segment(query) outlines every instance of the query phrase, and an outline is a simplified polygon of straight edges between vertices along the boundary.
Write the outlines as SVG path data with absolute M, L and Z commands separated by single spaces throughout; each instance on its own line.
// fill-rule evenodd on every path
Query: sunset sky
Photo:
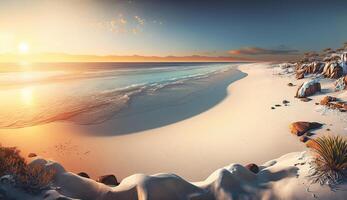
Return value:
M 57 1 L 45 0 L 0 0 L 0 54 L 28 53 L 32 54 L 47 53 L 54 53 L 94 55 L 116 55 L 123 56 L 127 55 L 156 56 L 187 56 L 196 55 L 212 57 L 218 56 L 231 57 L 238 59 L 264 59 L 293 58 L 304 51 L 315 50 L 320 50 L 327 47 L 338 47 L 347 40 L 346 12 L 347 1 L 339 0 L 321 1 L 317 0 L 291 1 L 272 0 L 256 1 L 242 0 L 218 1 L 197 1 L 187 0 L 183 1 L 137 0 L 61 0 Z M 27 48 L 25 52 L 20 49 Z

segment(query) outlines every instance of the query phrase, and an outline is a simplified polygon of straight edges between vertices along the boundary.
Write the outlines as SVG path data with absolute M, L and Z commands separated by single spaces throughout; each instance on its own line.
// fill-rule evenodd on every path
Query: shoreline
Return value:
M 248 76 L 229 85 L 227 89 L 228 94 L 222 101 L 210 109 L 200 114 L 182 121 L 159 128 L 143 131 L 136 134 L 123 135 L 110 137 L 96 137 L 83 135 L 80 130 L 65 124 L 46 125 L 27 128 L 23 130 L 15 130 L 10 133 L 6 130 L 1 130 L 2 138 L 2 144 L 8 146 L 17 146 L 26 154 L 34 152 L 43 157 L 54 160 L 62 164 L 69 171 L 76 172 L 85 171 L 93 177 L 103 174 L 112 173 L 121 179 L 135 173 L 154 174 L 161 172 L 171 172 L 177 174 L 190 181 L 202 180 L 218 168 L 235 162 L 243 164 L 251 163 L 261 163 L 290 152 L 304 150 L 305 146 L 289 133 L 288 126 L 292 121 L 303 120 L 311 120 L 328 124 L 315 133 L 322 133 L 329 124 L 335 124 L 328 127 L 334 132 L 341 132 L 344 128 L 342 123 L 337 116 L 327 116 L 319 115 L 314 109 L 314 102 L 319 99 L 325 94 L 320 94 L 313 97 L 313 101 L 305 103 L 293 98 L 297 87 L 287 87 L 289 81 L 297 82 L 292 79 L 272 75 L 268 64 L 255 64 L 247 64 L 240 67 L 241 71 L 246 72 Z M 289 106 L 283 106 L 271 111 L 270 106 L 281 103 L 283 99 L 290 100 Z

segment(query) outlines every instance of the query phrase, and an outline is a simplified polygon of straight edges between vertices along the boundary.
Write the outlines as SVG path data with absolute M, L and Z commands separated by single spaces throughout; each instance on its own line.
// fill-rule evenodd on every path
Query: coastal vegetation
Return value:
M 52 181 L 55 174 L 53 170 L 49 170 L 45 169 L 42 165 L 32 163 L 28 164 L 24 158 L 20 155 L 20 151 L 14 147 L 6 147 L 0 146 L 0 175 L 1 179 L 0 180 L 2 183 L 5 182 L 12 184 L 16 187 L 24 190 L 29 193 L 33 193 L 33 194 L 41 192 L 43 189 L 47 189 Z
M 312 140 L 315 145 L 311 145 L 311 148 L 314 153 L 313 161 L 311 163 L 311 177 L 314 183 L 327 184 L 332 185 L 332 186 L 340 183 L 346 180 L 347 174 L 347 141 L 346 137 L 338 136 L 322 136 Z

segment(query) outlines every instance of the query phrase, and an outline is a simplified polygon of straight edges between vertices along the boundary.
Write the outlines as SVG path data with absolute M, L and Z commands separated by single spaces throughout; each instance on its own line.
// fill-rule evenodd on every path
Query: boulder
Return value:
M 322 73 L 323 69 L 325 65 L 325 63 L 319 62 L 313 62 L 308 64 L 307 64 L 305 68 L 305 72 L 308 74 L 313 74 Z
M 295 85 L 294 84 L 290 82 L 291 83 L 286 84 L 291 87 Z
M 119 184 L 115 176 L 111 174 L 112 175 L 107 175 L 101 176 L 97 179 L 97 183 L 98 182 L 105 184 L 105 185 L 118 186 Z
M 252 163 L 248 164 L 244 167 L 246 168 L 252 172 L 256 174 L 259 172 L 259 168 L 256 164 Z
M 90 178 L 90 177 L 87 173 L 83 172 L 81 172 L 76 175 L 78 175 L 85 178 Z
M 318 80 L 319 79 L 314 79 L 307 81 L 300 85 L 296 93 L 296 96 L 294 97 L 300 98 L 307 97 L 312 95 L 316 93 L 321 91 L 321 86 Z
M 307 132 L 313 129 L 316 129 L 322 127 L 322 125 L 321 123 L 313 122 L 307 122 L 299 121 L 290 124 L 290 130 L 292 134 L 299 136 L 301 136 Z
M 327 78 L 329 78 L 336 79 L 341 77 L 342 75 L 343 77 L 343 69 L 339 64 L 337 61 L 331 61 L 326 64 L 323 70 L 322 75 Z

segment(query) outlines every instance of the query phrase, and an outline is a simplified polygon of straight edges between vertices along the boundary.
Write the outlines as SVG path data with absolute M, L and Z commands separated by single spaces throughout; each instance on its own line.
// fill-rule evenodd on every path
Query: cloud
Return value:
M 96 23 L 97 27 L 117 34 L 128 33 L 135 35 L 139 34 L 139 33 L 143 32 L 143 31 L 145 24 L 145 19 L 137 15 L 133 16 L 124 16 L 123 14 L 119 14 L 119 15 L 109 20 L 101 21 Z
M 246 47 L 238 49 L 228 51 L 229 54 L 234 55 L 244 55 L 248 56 L 267 55 L 294 55 L 299 53 L 299 51 L 294 49 L 290 49 L 283 45 L 280 45 L 278 48 L 274 49 L 268 49 L 256 47 Z
M 145 21 L 144 19 L 138 16 L 134 16 L 135 20 L 137 21 L 139 25 L 144 25 Z
M 126 19 L 122 17 L 122 18 L 119 19 L 119 23 L 124 25 L 127 24 L 127 20 Z

